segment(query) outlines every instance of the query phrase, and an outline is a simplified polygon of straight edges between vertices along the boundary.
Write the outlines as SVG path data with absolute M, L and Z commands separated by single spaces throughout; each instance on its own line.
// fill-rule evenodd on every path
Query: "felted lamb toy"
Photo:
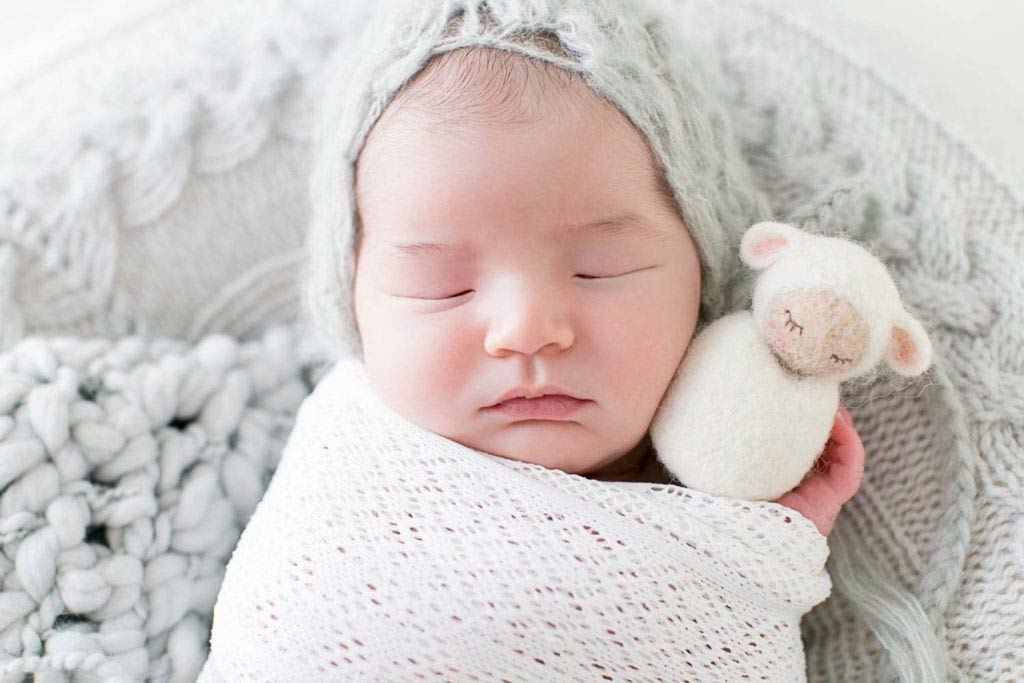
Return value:
M 932 347 L 924 328 L 903 306 L 900 295 L 886 267 L 866 249 L 847 239 L 810 234 L 785 223 L 761 222 L 750 227 L 741 239 L 740 258 L 751 268 L 762 271 L 754 285 L 751 311 L 734 312 L 713 322 L 693 340 L 653 419 L 650 434 L 658 457 L 683 485 L 715 495 L 752 500 L 774 500 L 798 485 L 826 445 L 838 406 L 840 382 L 869 372 L 883 359 L 895 372 L 912 378 L 924 373 L 931 364 Z

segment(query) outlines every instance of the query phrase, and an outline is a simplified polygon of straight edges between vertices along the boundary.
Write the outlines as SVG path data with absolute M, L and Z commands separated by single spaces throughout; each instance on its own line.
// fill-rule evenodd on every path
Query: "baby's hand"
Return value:
M 859 436 L 852 423 L 852 419 L 846 408 L 840 405 L 833 425 L 831 434 L 823 452 L 810 471 L 798 486 L 774 502 L 794 509 L 813 522 L 824 536 L 828 536 L 843 504 L 850 500 L 860 487 L 863 473 L 865 453 Z

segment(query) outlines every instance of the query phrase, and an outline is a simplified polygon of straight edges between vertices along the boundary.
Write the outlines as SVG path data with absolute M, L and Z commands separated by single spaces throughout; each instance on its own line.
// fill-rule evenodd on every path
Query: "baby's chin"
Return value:
M 596 439 L 594 434 L 580 424 L 566 421 L 539 420 L 514 422 L 501 428 L 499 432 L 488 436 L 485 440 L 470 444 L 473 448 L 509 459 L 541 465 L 549 469 L 556 469 L 575 474 L 593 469 L 605 455 Z

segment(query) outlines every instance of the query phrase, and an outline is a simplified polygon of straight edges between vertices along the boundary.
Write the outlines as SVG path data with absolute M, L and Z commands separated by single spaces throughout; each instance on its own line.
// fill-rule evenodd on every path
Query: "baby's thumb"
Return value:
M 841 417 L 846 425 L 852 427 L 853 423 L 852 417 L 848 410 L 844 406 L 840 405 L 838 408 L 838 412 Z

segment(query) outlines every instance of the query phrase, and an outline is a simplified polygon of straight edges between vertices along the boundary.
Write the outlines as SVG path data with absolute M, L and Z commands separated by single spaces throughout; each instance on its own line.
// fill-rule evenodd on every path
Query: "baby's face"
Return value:
M 357 199 L 363 230 L 356 271 L 355 310 L 367 367 L 376 392 L 399 414 L 431 431 L 478 450 L 583 475 L 620 458 L 642 439 L 691 339 L 699 308 L 700 268 L 697 253 L 679 214 L 663 205 L 643 139 L 610 104 L 553 112 L 537 125 L 501 128 L 472 124 L 453 133 L 376 127 L 368 138 L 357 167 Z M 554 385 L 586 401 L 573 414 L 555 419 L 513 415 L 491 408 L 510 390 Z

